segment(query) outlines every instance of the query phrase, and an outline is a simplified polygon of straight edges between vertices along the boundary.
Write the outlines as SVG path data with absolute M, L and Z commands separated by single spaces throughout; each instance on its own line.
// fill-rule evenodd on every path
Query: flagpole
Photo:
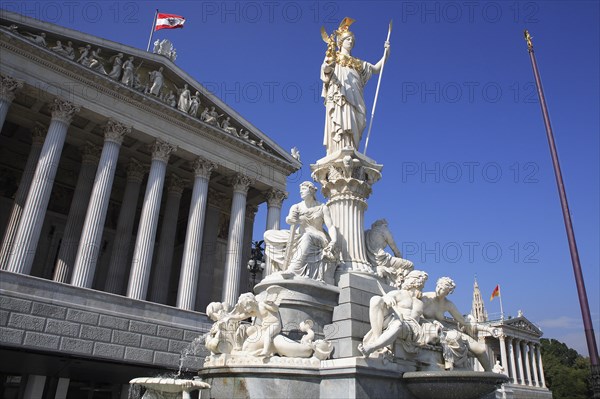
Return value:
M 149 52 L 150 46 L 152 41 L 153 35 L 155 29 L 157 17 L 159 11 L 160 10 L 156 9 L 154 19 L 153 17 L 153 21 L 149 39 L 147 47 L 147 52 Z
M 564 222 L 568 240 L 572 263 L 581 311 L 591 366 L 591 382 L 594 399 L 600 399 L 600 363 L 594 331 L 580 262 L 565 189 L 550 121 L 541 81 L 534 52 L 533 46 L 529 32 L 525 29 L 524 33 L 532 66 L 545 127 L 553 164 L 557 186 L 561 203 Z
M 498 291 L 498 295 L 500 303 L 501 313 L 501 320 L 504 320 L 503 304 L 502 301 L 501 289 L 499 285 L 498 286 L 499 290 Z
M 386 47 L 384 54 L 384 61 L 382 65 L 381 64 L 381 69 L 379 74 L 375 97 L 369 124 L 369 127 L 365 144 L 365 148 L 362 154 L 366 155 L 372 126 L 377 102 L 380 85 L 382 78 L 384 67 L 386 60 L 385 58 L 389 49 Z M 386 42 L 389 42 L 392 28 L 392 19 L 389 24 L 388 34 L 387 37 Z

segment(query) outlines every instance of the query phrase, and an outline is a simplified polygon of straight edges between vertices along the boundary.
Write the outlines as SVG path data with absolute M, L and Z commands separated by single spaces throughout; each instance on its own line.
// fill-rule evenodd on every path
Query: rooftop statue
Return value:
M 322 97 L 324 98 L 326 110 L 326 117 L 323 143 L 326 148 L 328 155 L 340 149 L 351 148 L 358 150 L 362 135 L 366 125 L 366 108 L 364 98 L 364 88 L 372 75 L 380 72 L 389 55 L 389 42 L 385 42 L 384 46 L 386 50 L 382 58 L 374 65 L 353 57 L 351 53 L 355 43 L 355 36 L 349 29 L 354 20 L 346 17 L 341 23 L 338 29 L 328 37 L 323 27 L 321 32 L 323 39 L 327 44 L 327 49 L 325 58 L 321 68 L 321 79 L 323 83 Z

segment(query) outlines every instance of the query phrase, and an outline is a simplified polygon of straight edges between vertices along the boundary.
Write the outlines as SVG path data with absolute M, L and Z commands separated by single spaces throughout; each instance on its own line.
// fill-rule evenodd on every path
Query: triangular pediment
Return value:
M 145 103 L 150 103 L 159 112 L 178 113 L 177 117 L 183 121 L 188 120 L 193 125 L 203 124 L 203 131 L 208 132 L 221 141 L 265 158 L 272 160 L 292 173 L 300 168 L 301 164 L 270 138 L 179 67 L 167 56 L 156 54 L 84 33 L 3 10 L 0 20 L 0 27 L 13 43 L 20 41 L 25 46 L 38 48 L 42 56 L 66 68 L 86 74 L 94 74 L 94 82 L 110 87 Z M 190 115 L 173 105 L 173 96 L 168 100 L 170 92 L 176 93 L 187 84 L 192 96 L 197 92 L 200 100 L 200 104 L 197 115 Z M 114 79 L 109 76 L 115 57 L 120 56 L 123 63 L 132 56 L 138 83 L 130 86 L 123 84 L 120 78 Z M 92 51 L 99 49 L 102 60 L 100 67 L 94 68 L 77 61 L 87 46 Z M 164 79 L 163 87 L 159 95 L 148 93 L 150 73 L 161 68 Z M 205 108 L 214 108 L 219 124 L 209 123 L 200 115 Z M 54 50 L 68 45 L 74 49 L 74 58 L 70 58 L 63 52 Z M 229 129 L 220 126 L 228 116 Z
M 504 320 L 503 325 L 508 326 L 529 332 L 538 336 L 542 336 L 543 332 L 536 326 L 524 316 L 520 316 L 512 319 Z

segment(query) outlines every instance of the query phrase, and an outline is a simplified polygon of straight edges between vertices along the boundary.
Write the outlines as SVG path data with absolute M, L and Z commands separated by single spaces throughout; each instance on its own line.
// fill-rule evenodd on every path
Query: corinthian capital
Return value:
M 141 182 L 143 180 L 145 173 L 145 168 L 143 164 L 139 161 L 134 158 L 131 158 L 130 162 L 127 169 L 127 181 Z
M 216 164 L 199 156 L 192 164 L 194 171 L 196 177 L 201 177 L 207 179 L 209 179 L 212 172 L 217 166 Z
M 231 183 L 235 192 L 240 192 L 244 194 L 247 194 L 247 192 L 250 186 L 253 182 L 254 181 L 250 178 L 242 174 L 239 173 L 232 177 Z
M 36 122 L 34 126 L 31 130 L 32 138 L 32 143 L 35 144 L 39 145 L 43 145 L 48 129 L 48 127 L 40 122 Z
M 157 139 L 152 145 L 152 160 L 158 160 L 167 163 L 169 159 L 171 153 L 177 150 L 177 146 L 175 146 L 159 139 Z
M 89 142 L 81 148 L 82 154 L 82 163 L 91 163 L 93 164 L 98 163 L 101 155 L 101 148 Z
M 70 124 L 75 113 L 80 112 L 80 107 L 75 105 L 70 102 L 56 98 L 53 103 L 49 106 L 52 114 L 52 119 L 56 119 L 65 123 Z
M 105 141 L 110 141 L 120 145 L 122 142 L 125 134 L 129 134 L 131 131 L 131 127 L 125 125 L 119 122 L 109 119 L 104 129 Z
M 168 192 L 176 194 L 181 195 L 187 183 L 187 181 L 177 175 L 173 174 L 171 174 L 169 181 L 168 188 Z
M 284 200 L 288 197 L 288 193 L 280 190 L 272 189 L 266 193 L 266 197 L 268 205 L 268 207 L 272 207 L 281 208 L 283 200 Z
M 15 91 L 23 87 L 23 82 L 9 76 L 0 76 L 0 101 L 12 102 L 15 96 Z

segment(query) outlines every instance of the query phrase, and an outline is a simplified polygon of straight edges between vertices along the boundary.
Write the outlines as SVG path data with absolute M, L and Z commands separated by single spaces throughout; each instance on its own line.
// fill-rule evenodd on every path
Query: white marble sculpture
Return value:
M 79 47 L 80 56 L 77 60 L 77 62 L 85 66 L 89 66 L 91 61 L 90 58 L 91 50 L 91 44 L 90 46 L 89 44 L 84 47 Z
M 383 57 L 374 65 L 351 56 L 351 52 L 355 43 L 354 34 L 348 29 L 354 20 L 345 17 L 338 29 L 328 37 L 324 30 L 322 32 L 323 38 L 328 45 L 325 59 L 321 67 L 321 79 L 323 83 L 322 96 L 325 100 L 326 118 L 323 143 L 327 150 L 328 155 L 340 149 L 347 148 L 358 149 L 361 138 L 366 125 L 366 108 L 364 98 L 364 88 L 372 74 L 378 74 L 389 55 L 389 51 L 385 51 Z M 389 49 L 389 43 L 385 42 L 385 48 Z
M 192 117 L 196 117 L 199 109 L 200 103 L 200 94 L 197 90 L 194 95 L 191 98 L 190 109 L 189 107 L 188 114 L 191 115 Z
M 45 40 L 46 36 L 46 35 L 43 31 L 39 34 L 35 34 L 28 32 L 24 32 L 23 35 L 25 36 L 36 44 L 43 47 L 47 47 L 47 44 Z
M 48 48 L 51 50 L 65 57 L 69 56 L 68 55 L 67 51 L 65 50 L 65 46 L 63 46 L 61 41 L 59 40 L 57 40 L 55 46 Z
M 367 253 L 367 258 L 372 265 L 376 267 L 377 274 L 381 277 L 385 278 L 387 283 L 399 289 L 405 277 L 414 267 L 413 263 L 409 260 L 403 259 L 400 251 L 389 229 L 387 220 L 383 219 L 379 219 L 372 224 L 371 229 L 365 232 L 365 241 Z M 393 256 L 384 250 L 389 246 L 394 254 Z
M 177 108 L 181 111 L 185 113 L 188 113 L 191 106 L 192 98 L 191 93 L 187 84 L 187 82 L 182 89 L 177 89 L 179 94 L 179 100 L 178 98 Z
M 268 358 L 274 356 L 298 358 L 304 358 L 315 357 L 321 360 L 328 358 L 333 348 L 329 342 L 322 340 L 314 340 L 313 321 L 305 320 L 301 326 L 301 331 L 306 333 L 299 343 L 280 334 L 282 329 L 281 317 L 279 313 L 281 294 L 285 289 L 274 284 L 257 296 L 251 293 L 245 293 L 240 296 L 237 303 L 231 311 L 227 311 L 226 306 L 220 303 L 211 303 L 207 309 L 207 313 L 215 322 L 205 341 L 206 346 L 211 352 L 212 356 L 227 355 L 255 358 Z M 240 322 L 249 318 L 253 320 L 249 326 Z
M 102 56 L 100 56 L 101 50 L 102 49 L 98 48 L 97 49 L 91 52 L 91 56 L 89 58 L 89 68 L 94 70 L 105 75 L 107 74 L 107 73 L 103 65 L 104 60 Z
M 168 58 L 174 62 L 176 59 L 177 55 L 172 43 L 167 39 L 160 40 L 158 38 L 153 45 L 153 53 L 162 55 Z
M 221 124 L 221 128 L 227 132 L 237 137 L 240 137 L 235 127 L 231 126 L 230 119 L 230 118 L 228 115 L 223 121 Z
M 159 67 L 159 69 L 149 73 L 149 81 L 151 85 L 149 88 L 148 94 L 152 94 L 158 97 L 160 94 L 161 88 L 163 87 L 164 81 L 163 71 L 163 67 Z
M 487 348 L 485 344 L 480 342 L 476 339 L 478 331 L 486 331 L 495 336 L 497 335 L 497 331 L 492 330 L 488 327 L 465 319 L 452 301 L 446 297 L 455 290 L 455 283 L 450 277 L 442 277 L 437 280 L 435 292 L 427 292 L 423 294 L 422 299 L 424 305 L 423 310 L 423 318 L 438 321 L 444 325 L 444 329 L 441 340 L 446 365 L 445 369 L 453 369 L 454 367 L 463 368 L 467 367 L 467 356 L 469 352 L 477 358 L 486 372 L 492 370 L 487 352 Z M 446 313 L 449 313 L 458 324 L 457 326 L 450 326 L 446 317 Z
M 127 86 L 132 87 L 134 83 L 134 75 L 135 67 L 133 63 L 134 59 L 134 57 L 130 56 L 123 64 L 123 74 L 120 82 Z
M 120 79 L 122 71 L 123 58 L 123 54 L 122 53 L 118 53 L 118 54 L 112 57 L 111 57 L 109 61 L 113 63 L 111 71 L 108 74 L 109 77 L 113 79 L 118 81 Z
M 302 201 L 292 206 L 286 219 L 287 223 L 291 226 L 289 230 L 269 230 L 264 233 L 264 238 L 266 246 L 266 255 L 270 260 L 272 267 L 283 277 L 289 277 L 298 276 L 333 283 L 333 275 L 339 259 L 339 250 L 337 246 L 337 231 L 332 222 L 328 206 L 317 201 L 316 196 L 316 188 L 313 183 L 307 181 L 300 184 L 300 194 Z M 323 225 L 327 226 L 327 231 L 324 230 Z
M 300 162 L 300 152 L 297 147 L 292 147 L 292 148 L 290 152 L 292 157 L 298 161 Z
M 389 351 L 389 346 L 399 339 L 405 351 L 409 353 L 416 353 L 421 346 L 437 342 L 439 338 L 439 328 L 437 324 L 421 325 L 423 313 L 422 290 L 427 279 L 427 273 L 417 270 L 413 270 L 406 277 L 401 289 L 392 291 L 380 296 L 375 296 L 371 298 L 369 306 L 369 318 L 371 329 L 365 336 L 362 344 L 358 345 L 358 350 L 366 357 L 377 350 Z

